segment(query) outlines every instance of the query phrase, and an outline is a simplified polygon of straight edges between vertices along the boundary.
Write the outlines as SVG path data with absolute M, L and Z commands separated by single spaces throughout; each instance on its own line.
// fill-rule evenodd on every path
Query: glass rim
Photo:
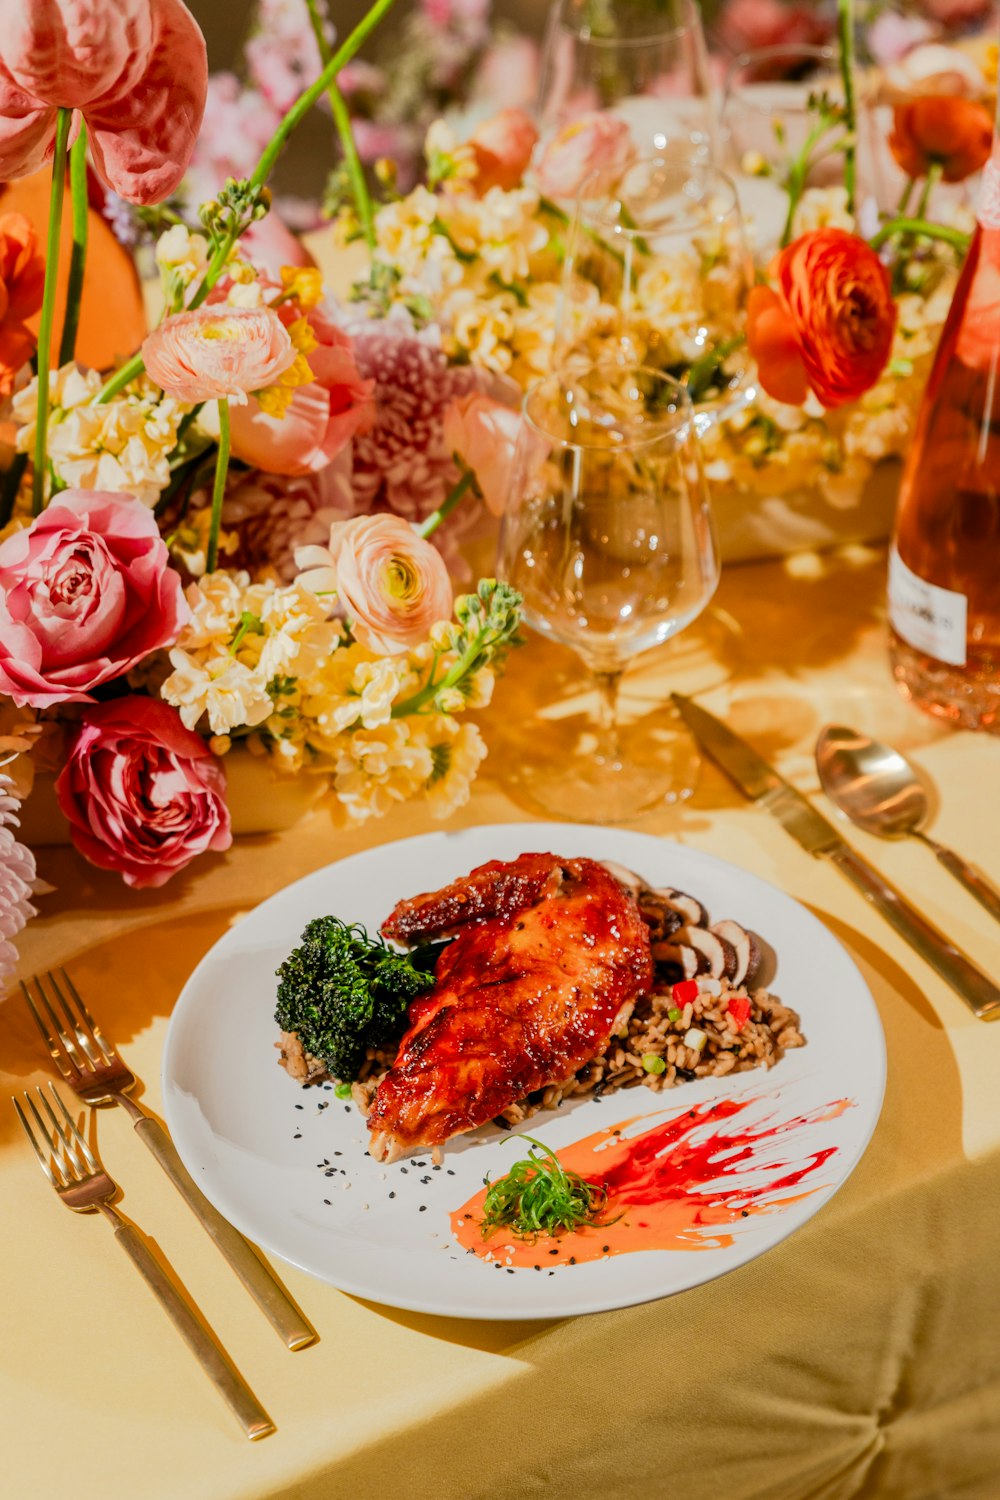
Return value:
M 656 43 L 675 39 L 689 33 L 693 34 L 697 28 L 697 8 L 692 0 L 677 0 L 680 6 L 690 19 L 678 25 L 636 36 L 620 37 L 602 37 L 585 34 L 584 30 L 568 21 L 564 16 L 562 6 L 553 23 L 555 29 L 583 46 L 602 47 L 648 47 Z
M 707 217 L 718 223 L 735 216 L 742 226 L 742 213 L 735 184 L 730 176 L 705 157 L 691 164 L 693 169 L 720 186 L 729 201 L 722 209 L 699 215 L 696 210 L 697 202 L 703 203 L 703 199 L 692 203 L 692 211 L 682 216 L 672 216 L 661 224 L 633 225 L 624 224 L 617 218 L 587 209 L 587 203 L 609 203 L 615 193 L 613 188 L 587 199 L 586 192 L 589 183 L 598 181 L 607 176 L 607 169 L 598 168 L 583 181 L 577 197 L 576 215 L 590 225 L 599 225 L 624 239 L 638 241 L 660 233 L 680 231 L 701 226 Z M 660 162 L 669 167 L 672 163 L 662 150 L 637 157 L 624 168 L 615 182 L 620 183 L 628 172 L 649 163 Z
M 582 367 L 574 372 L 567 369 L 551 371 L 535 380 L 526 388 L 521 407 L 522 419 L 532 431 L 554 446 L 565 450 L 614 452 L 607 444 L 577 440 L 558 435 L 531 415 L 530 405 L 546 386 L 564 387 L 565 382 L 579 382 L 600 371 L 651 377 L 671 389 L 679 408 L 674 413 L 650 419 L 651 430 L 647 436 L 628 442 L 631 449 L 646 448 L 669 437 L 679 436 L 685 441 L 696 431 L 694 403 L 685 385 L 674 378 L 650 366 L 610 361 L 598 361 Z M 636 428 L 647 424 L 637 423 Z
M 739 72 L 754 62 L 765 62 L 783 57 L 796 56 L 813 59 L 818 62 L 829 62 L 836 72 L 838 63 L 838 48 L 827 43 L 786 42 L 773 44 L 762 48 L 747 49 L 735 56 L 727 67 L 721 90 L 723 109 L 726 102 L 740 86 L 736 80 Z M 762 81 L 770 83 L 779 82 L 801 82 L 801 80 L 767 79 Z M 752 86 L 752 80 L 742 87 Z

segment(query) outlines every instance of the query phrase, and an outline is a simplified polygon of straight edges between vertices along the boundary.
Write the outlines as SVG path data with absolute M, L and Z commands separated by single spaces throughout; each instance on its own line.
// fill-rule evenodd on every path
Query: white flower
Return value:
M 164 700 L 176 707 L 185 726 L 193 730 L 205 714 L 213 735 L 223 735 L 238 727 L 253 727 L 262 723 L 273 713 L 274 705 L 266 690 L 263 673 L 251 669 L 228 653 L 202 663 L 186 650 L 175 647 L 168 653 L 174 671 L 162 685 L 161 694 Z
M 12 830 L 18 826 L 18 800 L 12 795 L 13 781 L 0 767 L 0 999 L 6 990 L 15 970 L 18 956 L 12 940 L 24 927 L 35 910 L 29 899 L 36 876 L 35 858 L 26 847 L 17 841 Z

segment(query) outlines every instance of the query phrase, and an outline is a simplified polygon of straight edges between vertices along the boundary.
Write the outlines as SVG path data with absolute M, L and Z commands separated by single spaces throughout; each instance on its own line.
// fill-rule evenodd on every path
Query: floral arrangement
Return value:
M 16 793 L 27 792 L 33 766 L 54 771 L 57 799 L 79 853 L 137 887 L 162 885 L 199 855 L 231 843 L 225 760 L 238 748 L 282 773 L 320 777 L 333 811 L 346 821 L 381 815 L 416 797 L 442 818 L 464 802 L 486 749 L 478 727 L 460 716 L 485 705 L 518 628 L 518 596 L 490 578 L 456 599 L 445 553 L 453 557 L 461 507 L 475 511 L 483 492 L 470 466 L 457 462 L 444 427 L 468 426 L 477 403 L 491 421 L 494 407 L 477 372 L 452 362 L 432 322 L 386 306 L 376 271 L 354 304 L 336 303 L 310 264 L 265 265 L 254 256 L 255 233 L 270 213 L 269 176 L 291 131 L 323 97 L 342 124 L 337 78 L 393 3 L 379 0 L 334 51 L 315 5 L 314 56 L 282 74 L 282 107 L 253 164 L 199 205 L 194 222 L 178 211 L 207 99 L 207 66 L 202 33 L 180 0 L 94 0 L 84 36 L 69 0 L 55 0 L 0 40 L 0 103 L 7 121 L 0 146 L 0 176 L 13 179 L 52 161 L 47 247 L 21 214 L 0 217 L 0 386 L 11 439 L 0 499 L 0 758 L 0 828 L 0 945 L 23 923 L 33 865 L 11 833 Z M 135 354 L 110 372 L 85 368 L 73 357 L 86 251 L 87 157 L 105 186 L 154 225 L 164 313 Z M 59 234 L 67 176 L 73 236 L 64 326 L 54 328 Z M 37 343 L 27 320 L 41 312 Z M 272 48 L 269 79 L 280 94 Z

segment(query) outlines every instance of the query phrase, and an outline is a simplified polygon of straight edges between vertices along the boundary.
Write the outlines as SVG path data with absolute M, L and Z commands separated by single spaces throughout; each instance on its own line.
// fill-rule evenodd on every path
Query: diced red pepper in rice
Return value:
M 677 1005 L 683 1006 L 694 1001 L 699 993 L 698 982 L 694 979 L 687 979 L 674 984 L 671 991 L 672 997 Z
M 742 1029 L 750 1018 L 751 1010 L 751 1002 L 747 997 L 739 996 L 730 996 L 727 1005 L 727 1009 L 737 1028 Z

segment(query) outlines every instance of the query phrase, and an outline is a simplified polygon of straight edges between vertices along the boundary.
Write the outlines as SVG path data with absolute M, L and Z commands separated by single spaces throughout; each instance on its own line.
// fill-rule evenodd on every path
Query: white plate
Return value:
M 179 1152 L 205 1193 L 232 1222 L 263 1248 L 348 1292 L 414 1311 L 489 1319 L 556 1317 L 616 1308 L 676 1293 L 717 1277 L 771 1249 L 815 1214 L 852 1173 L 879 1117 L 885 1078 L 885 1042 L 874 1000 L 851 959 L 824 926 L 794 900 L 757 877 L 716 858 L 649 835 L 591 826 L 536 823 L 441 832 L 384 845 L 318 870 L 266 901 L 225 934 L 193 972 L 173 1013 L 165 1051 L 163 1081 L 167 1121 Z M 792 1164 L 831 1149 L 830 1156 L 788 1206 L 740 1220 L 727 1247 L 641 1251 L 559 1268 L 551 1275 L 520 1267 L 508 1274 L 463 1251 L 451 1237 L 450 1217 L 481 1187 L 484 1175 L 501 1176 L 527 1151 L 523 1142 L 490 1126 L 449 1146 L 442 1169 L 433 1170 L 428 1154 L 387 1168 L 370 1160 L 362 1117 L 328 1088 L 303 1090 L 277 1065 L 274 970 L 298 940 L 306 920 L 329 912 L 376 930 L 398 899 L 438 887 L 490 858 L 513 858 L 528 850 L 617 860 L 656 883 L 696 894 L 714 920 L 731 917 L 762 936 L 777 955 L 772 992 L 800 1012 L 807 1046 L 790 1052 L 773 1069 L 694 1081 L 658 1094 L 640 1086 L 533 1116 L 527 1128 L 557 1150 L 637 1115 L 672 1115 L 709 1101 L 741 1096 L 759 1098 L 740 1121 L 815 1115 L 845 1096 L 852 1104 L 836 1118 L 809 1121 L 782 1137 L 779 1155 Z

